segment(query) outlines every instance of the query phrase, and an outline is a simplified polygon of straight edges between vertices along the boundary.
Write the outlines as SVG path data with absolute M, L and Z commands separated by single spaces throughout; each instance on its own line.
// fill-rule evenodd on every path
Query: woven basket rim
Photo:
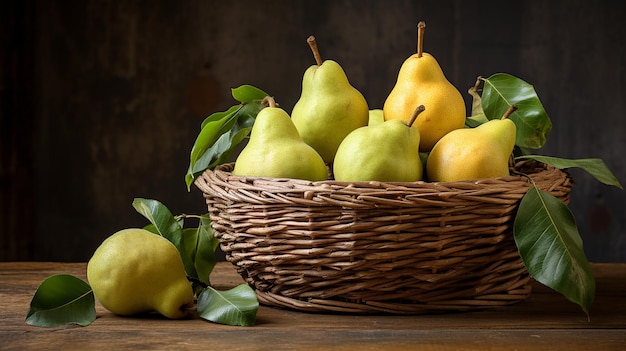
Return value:
M 514 180 L 525 179 L 530 183 L 530 177 L 522 172 L 515 170 L 522 167 L 529 167 L 535 170 L 531 173 L 537 173 L 537 168 L 543 171 L 567 173 L 567 170 L 559 169 L 551 165 L 531 159 L 526 159 L 516 162 L 511 169 L 511 175 L 492 178 L 481 178 L 464 180 L 449 182 L 433 182 L 426 180 L 421 180 L 410 182 L 404 182 L 382 181 L 375 180 L 367 181 L 340 181 L 332 179 L 313 181 L 303 179 L 289 178 L 280 178 L 257 176 L 252 176 L 236 175 L 232 173 L 235 162 L 229 162 L 216 166 L 213 170 L 207 169 L 202 173 L 220 172 L 229 173 L 231 177 L 238 179 L 254 181 L 273 182 L 281 183 L 287 181 L 297 184 L 312 186 L 337 185 L 345 187 L 347 186 L 364 187 L 378 186 L 378 184 L 386 184 L 392 186 L 411 186 L 428 184 L 437 185 L 442 185 L 446 187 L 463 187 L 464 184 L 488 184 L 506 182 Z
M 555 171 L 567 173 L 567 170 L 562 170 L 548 164 L 530 159 L 518 161 L 512 168 L 511 175 L 492 178 L 482 178 L 448 182 L 421 180 L 409 182 L 399 181 L 380 181 L 376 180 L 366 181 L 338 181 L 333 179 L 329 179 L 318 181 L 311 181 L 302 179 L 288 178 L 281 178 L 258 176 L 252 176 L 236 175 L 232 173 L 235 162 L 230 162 L 219 165 L 212 170 L 205 170 L 205 172 L 219 172 L 230 173 L 231 177 L 251 180 L 280 182 L 289 181 L 306 185 L 321 186 L 327 184 L 344 186 L 367 187 L 371 187 L 372 185 L 385 184 L 392 186 L 402 186 L 411 187 L 417 185 L 431 184 L 434 185 L 443 185 L 447 187 L 463 187 L 464 184 L 490 184 L 522 179 L 530 181 L 528 176 L 520 172 L 514 171 L 514 169 L 524 166 L 531 166 L 534 168 L 540 167 L 545 171 Z
M 522 195 L 535 183 L 567 178 L 573 186 L 573 181 L 567 171 L 531 159 L 527 159 L 516 163 L 511 169 L 511 175 L 502 177 L 469 180 L 452 182 L 430 182 L 421 180 L 413 182 L 393 182 L 371 181 L 347 182 L 330 179 L 319 181 L 313 181 L 289 178 L 279 178 L 233 175 L 234 162 L 219 165 L 213 170 L 206 169 L 193 183 L 203 192 L 214 191 L 209 188 L 235 189 L 242 191 L 270 193 L 286 193 L 307 199 L 317 195 L 326 193 L 341 194 L 380 195 L 381 190 L 390 193 L 395 191 L 418 197 L 437 197 L 435 198 L 462 196 L 469 194 L 475 196 L 484 196 L 504 192 L 514 192 Z M 548 184 L 548 188 L 543 190 L 551 191 L 555 185 Z

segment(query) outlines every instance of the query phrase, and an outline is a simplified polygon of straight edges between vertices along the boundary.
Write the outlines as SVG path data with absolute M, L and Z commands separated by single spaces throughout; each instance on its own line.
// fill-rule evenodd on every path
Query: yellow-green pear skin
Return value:
M 474 128 L 465 128 L 452 131 L 440 139 L 429 154 L 426 165 L 426 175 L 429 181 L 436 182 L 450 182 L 509 176 L 509 159 L 515 146 L 516 132 L 516 127 L 514 122 L 508 118 L 491 120 Z
M 398 120 L 391 120 L 359 128 L 350 133 L 339 146 L 333 166 L 334 180 L 353 182 L 361 181 L 410 182 L 421 180 L 423 175 L 423 167 L 418 150 L 420 138 L 419 131 L 415 128 L 409 127 L 405 122 Z
M 396 83 L 383 104 L 384 118 L 388 120 L 397 119 L 408 121 L 417 106 L 424 105 L 425 110 L 412 125 L 420 131 L 420 150 L 424 152 L 430 151 L 437 141 L 450 131 L 464 127 L 466 115 L 466 107 L 462 96 L 458 89 L 448 81 L 436 59 L 430 54 L 424 52 L 420 55 L 414 54 L 404 61 L 399 71 Z
M 103 241 L 95 251 L 87 266 L 87 277 L 94 294 L 103 307 L 118 315 L 133 315 L 155 311 L 168 318 L 177 319 L 186 317 L 193 306 L 195 297 L 190 283 L 187 279 L 183 263 L 178 250 L 168 239 L 140 228 L 130 228 L 118 231 Z
M 332 60 L 326 60 L 320 65 L 313 65 L 308 68 L 303 75 L 301 96 L 292 109 L 291 117 L 303 140 L 314 148 L 322 157 L 325 162 L 331 163 L 334 159 L 337 148 L 346 135 L 355 129 L 367 125 L 369 121 L 369 109 L 365 98 L 358 90 L 351 85 L 342 67 L 336 62 Z
M 382 109 L 373 109 L 369 110 L 369 118 L 368 125 L 371 125 L 384 122 L 385 121 Z
M 288 114 L 282 109 L 278 107 L 265 107 L 258 113 L 251 132 L 249 141 L 238 156 L 232 173 L 236 175 L 247 176 L 301 179 L 313 181 L 327 180 L 328 171 L 322 158 L 312 147 L 303 141 Z

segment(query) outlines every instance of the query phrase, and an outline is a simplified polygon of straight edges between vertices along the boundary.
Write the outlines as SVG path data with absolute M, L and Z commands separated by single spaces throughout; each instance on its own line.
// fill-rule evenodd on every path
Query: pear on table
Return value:
M 456 87 L 448 81 L 436 59 L 430 54 L 423 52 L 423 35 L 425 26 L 424 22 L 419 22 L 418 27 L 418 48 L 417 53 L 410 56 L 403 63 L 399 71 L 396 83 L 384 103 L 383 110 L 385 120 L 398 119 L 407 120 L 418 105 L 426 105 L 428 109 L 421 114 L 412 126 L 420 130 L 420 151 L 426 152 L 430 151 L 437 141 L 450 131 L 464 127 L 466 112 L 465 103 L 461 94 Z
M 311 66 L 305 71 L 302 81 L 302 92 L 292 111 L 291 117 L 303 140 L 314 148 L 322 157 L 325 162 L 332 163 L 337 149 L 342 140 L 354 129 L 367 125 L 369 120 L 368 105 L 362 94 L 351 85 L 343 69 L 335 60 L 322 60 L 318 50 L 315 39 L 312 35 L 307 41 L 315 57 L 316 64 Z
M 356 129 L 345 138 L 338 148 L 333 168 L 335 180 L 340 181 L 378 181 L 409 182 L 421 180 L 423 175 L 423 166 L 419 153 L 420 131 L 410 126 L 424 109 L 421 104 L 412 115 L 412 117 L 408 123 L 398 119 L 381 122 Z
M 87 266 L 87 277 L 95 296 L 106 309 L 118 315 L 133 315 L 155 311 L 168 318 L 177 319 L 186 317 L 193 306 L 195 297 L 190 283 L 187 278 L 183 262 L 177 249 L 168 239 L 141 228 L 130 228 L 118 231 L 103 241 L 90 259 Z
M 326 166 L 320 155 L 309 145 L 303 141 L 288 114 L 281 108 L 277 107 L 273 98 L 267 97 L 269 106 L 262 109 L 257 116 L 250 134 L 249 142 L 240 153 L 236 160 L 234 168 L 232 173 L 236 175 L 279 178 L 288 178 L 318 181 L 327 179 L 328 173 Z
M 426 165 L 426 174 L 429 181 L 440 182 L 450 182 L 509 176 L 509 159 L 515 146 L 516 132 L 516 127 L 514 122 L 507 117 L 515 110 L 514 105 L 502 119 L 493 119 L 474 128 L 465 128 L 452 131 L 440 139 L 429 154 Z

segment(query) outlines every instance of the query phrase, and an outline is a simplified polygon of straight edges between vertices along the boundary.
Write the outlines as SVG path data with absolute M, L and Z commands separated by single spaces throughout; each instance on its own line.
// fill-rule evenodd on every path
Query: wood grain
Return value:
M 529 299 L 515 305 L 492 311 L 413 316 L 399 316 L 320 314 L 297 312 L 261 306 L 254 327 L 237 327 L 215 324 L 197 318 L 175 321 L 156 316 L 120 317 L 112 314 L 97 304 L 97 320 L 88 327 L 69 326 L 50 329 L 25 325 L 24 320 L 31 299 L 38 285 L 47 276 L 58 273 L 69 273 L 86 280 L 86 265 L 82 263 L 2 262 L 0 266 L 0 332 L 0 350 L 49 349 L 80 350 L 114 349 L 119 350 L 152 349 L 195 349 L 202 348 L 238 350 L 353 350 L 357 349 L 404 350 L 419 348 L 425 350 L 535 350 L 540 349 L 563 350 L 621 350 L 626 343 L 626 264 L 593 264 L 597 282 L 596 298 L 591 310 L 590 321 L 579 308 L 548 288 L 535 283 L 533 293 Z M 218 263 L 212 275 L 212 282 L 218 290 L 233 287 L 243 282 L 230 263 Z

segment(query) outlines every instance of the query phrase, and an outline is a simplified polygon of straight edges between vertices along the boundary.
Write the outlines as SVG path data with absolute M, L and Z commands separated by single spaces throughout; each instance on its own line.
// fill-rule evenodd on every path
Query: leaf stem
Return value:
M 417 57 L 421 59 L 423 52 L 423 39 L 425 30 L 425 26 L 426 26 L 424 21 L 420 21 L 418 24 L 417 53 Z
M 205 288 L 205 289 L 210 287 L 210 285 L 204 282 L 197 278 L 189 276 L 187 276 L 187 280 L 193 283 L 197 284 L 203 288 Z
M 199 215 L 181 214 L 176 216 L 175 215 L 176 220 L 180 219 L 193 218 L 199 219 L 203 217 Z
M 313 54 L 315 59 L 318 66 L 322 65 L 323 61 L 319 52 L 316 41 L 315 37 L 312 35 L 307 38 L 307 42 L 312 51 Z

